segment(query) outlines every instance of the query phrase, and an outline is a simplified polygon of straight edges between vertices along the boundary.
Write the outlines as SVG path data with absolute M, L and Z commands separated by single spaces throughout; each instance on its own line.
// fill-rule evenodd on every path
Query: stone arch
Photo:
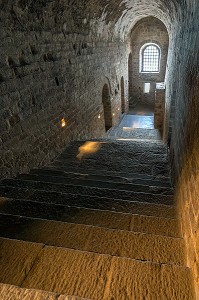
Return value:
M 107 132 L 112 126 L 112 114 L 111 101 L 110 90 L 108 84 L 106 84 L 103 86 L 102 93 L 102 101 L 104 112 L 105 129 Z
M 124 87 L 124 78 L 122 75 L 121 80 L 121 112 L 124 113 L 125 111 L 125 102 Z

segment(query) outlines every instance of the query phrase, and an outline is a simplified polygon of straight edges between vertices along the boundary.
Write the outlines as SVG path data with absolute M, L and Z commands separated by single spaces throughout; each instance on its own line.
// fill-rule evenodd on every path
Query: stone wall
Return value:
M 21 6 L 1 8 L 1 16 L 0 30 L 1 42 L 0 49 L 1 53 L 0 60 L 0 165 L 0 173 L 2 177 L 10 176 L 36 166 L 45 164 L 58 155 L 71 140 L 84 139 L 105 135 L 105 129 L 102 99 L 102 91 L 104 84 L 109 84 L 113 117 L 113 125 L 118 122 L 121 111 L 121 101 L 120 82 L 123 75 L 126 86 L 127 82 L 127 68 L 128 60 L 125 45 L 118 41 L 107 41 L 101 37 L 89 35 L 87 20 L 80 19 L 78 28 L 77 17 L 73 21 L 73 26 L 70 19 L 65 14 L 65 23 L 61 29 L 57 15 L 52 11 L 52 7 L 46 7 L 45 18 L 36 11 L 36 1 L 33 12 L 25 10 L 21 2 Z M 62 127 L 61 121 L 64 117 L 67 126 Z M 29 21 L 25 19 L 29 13 Z M 50 19 L 54 13 L 53 20 Z M 55 17 L 58 19 L 56 24 Z
M 170 122 L 166 124 L 174 125 L 170 129 L 170 148 L 171 158 L 176 187 L 176 199 L 179 210 L 179 215 L 181 219 L 183 232 L 187 249 L 187 263 L 193 270 L 195 285 L 197 294 L 196 299 L 199 299 L 199 172 L 199 100 L 199 51 L 198 47 L 199 43 L 199 27 L 198 23 L 199 17 L 199 4 L 195 2 L 186 7 L 183 12 L 182 16 L 179 16 L 178 24 L 175 24 L 175 33 L 171 41 L 173 50 L 173 54 L 169 63 L 169 71 L 167 83 L 167 92 L 170 96 L 170 103 L 167 102 L 167 111 L 170 104 Z
M 132 75 L 129 79 L 132 83 L 132 87 L 129 92 L 130 106 L 134 107 L 135 105 L 139 104 L 151 106 L 154 109 L 155 94 L 156 82 L 164 82 L 165 76 L 168 49 L 169 39 L 166 27 L 161 21 L 155 18 L 151 17 L 147 17 L 139 21 L 135 26 L 131 32 L 130 37 L 131 48 L 132 58 L 131 70 L 130 71 Z M 141 73 L 139 68 L 140 54 L 140 50 L 142 46 L 147 43 L 155 43 L 160 47 L 161 51 L 161 56 L 160 73 Z M 151 83 L 150 93 L 144 93 L 143 89 L 144 83 Z
M 155 98 L 154 115 L 154 127 L 155 129 L 159 129 L 161 132 L 162 134 L 163 130 L 164 123 L 165 107 L 165 90 L 163 89 L 158 89 L 156 88 L 155 94 Z

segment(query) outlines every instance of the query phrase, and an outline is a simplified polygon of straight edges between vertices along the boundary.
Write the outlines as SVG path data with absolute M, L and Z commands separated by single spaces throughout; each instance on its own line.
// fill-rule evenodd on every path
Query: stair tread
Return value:
M 70 180 L 77 179 L 81 180 L 82 181 L 86 180 L 99 181 L 105 181 L 118 183 L 126 183 L 130 184 L 130 183 L 134 184 L 140 183 L 138 184 L 148 185 L 152 184 L 156 186 L 157 185 L 159 186 L 172 187 L 169 178 L 167 181 L 165 178 L 161 180 L 161 178 L 157 179 L 150 175 L 146 176 L 138 175 L 134 175 L 135 177 L 131 176 L 133 175 L 132 173 L 130 178 L 125 177 L 102 175 L 93 174 L 85 173 L 79 173 L 63 171 L 55 168 L 50 168 L 44 167 L 46 168 L 38 169 L 34 169 L 30 170 L 30 174 L 43 175 L 58 177 L 63 177 Z
M 62 295 L 50 292 L 40 290 L 28 289 L 19 287 L 14 285 L 4 284 L 0 283 L 0 290 L 1 300 L 50 300 L 88 300 L 90 299 L 81 298 L 74 296 L 70 296 Z
M 109 254 L 113 256 L 118 256 L 141 260 L 163 263 L 174 263 L 180 265 L 184 265 L 184 240 L 180 238 L 165 236 L 143 233 L 117 229 L 112 229 L 88 225 L 62 222 L 31 218 L 8 215 L 1 215 L 0 226 L 0 236 L 8 238 L 40 243 L 55 246 L 75 249 L 104 254 Z
M 143 215 L 126 213 L 114 212 L 113 211 L 89 209 L 60 205 L 35 202 L 26 200 L 17 200 L 5 198 L 0 198 L 0 214 L 16 215 L 20 216 L 58 221 L 81 224 L 90 225 L 115 229 L 120 229 L 138 232 L 142 232 L 179 237 L 181 236 L 178 219 L 167 218 Z
M 21 199 L 29 201 L 37 202 L 42 203 L 54 204 L 87 208 L 87 209 L 91 209 L 106 210 L 117 212 L 130 213 L 157 216 L 157 217 L 174 218 L 176 217 L 176 208 L 171 205 L 152 203 L 140 201 L 132 201 L 93 196 L 65 193 L 30 189 L 7 186 L 0 186 L 0 193 L 3 197 Z
M 168 163 L 160 164 L 155 163 L 151 164 L 147 164 L 143 162 L 138 164 L 133 163 L 135 162 L 129 162 L 129 160 L 127 165 L 125 161 L 117 161 L 111 162 L 109 158 L 107 158 L 102 164 L 102 161 L 94 160 L 84 160 L 80 161 L 76 160 L 66 159 L 57 158 L 52 164 L 52 166 L 58 167 L 60 166 L 64 167 L 67 171 L 67 169 L 72 168 L 75 170 L 91 172 L 95 172 L 96 168 L 96 164 L 100 170 L 101 173 L 106 174 L 107 170 L 109 172 L 119 172 L 124 174 L 128 174 L 132 172 L 142 174 L 147 174 L 155 176 L 161 175 L 167 177 L 171 176 L 170 175 L 170 170 L 168 167 Z
M 75 171 L 77 170 L 67 170 L 63 168 L 51 165 L 52 166 L 44 167 L 38 170 L 42 171 L 44 170 L 54 172 L 58 172 L 64 174 L 74 174 L 78 176 L 85 176 L 92 177 L 97 178 L 95 177 L 106 178 L 112 180 L 128 180 L 126 181 L 131 180 L 137 179 L 144 180 L 149 180 L 166 181 L 170 183 L 171 181 L 170 177 L 155 176 L 147 174 L 142 174 L 136 173 L 130 172 L 132 173 L 112 172 L 108 171 L 105 173 L 99 172 L 99 169 L 96 169 L 95 172 L 88 172 L 85 170 Z M 33 173 L 35 169 L 32 169 Z
M 42 244 L 38 244 L 0 238 L 2 262 L 0 265 L 0 281 L 4 283 L 19 285 L 25 288 L 44 290 L 61 294 L 67 294 L 95 300 L 103 299 L 107 300 L 112 298 L 124 300 L 139 299 L 140 295 L 149 299 L 194 299 L 192 284 L 192 279 L 190 269 L 172 264 L 158 264 L 150 262 L 145 262 L 124 258 L 120 258 L 108 255 L 92 253 L 84 251 L 73 250 L 46 246 Z M 38 249 L 37 254 L 32 258 L 33 249 Z M 8 270 L 12 270 L 12 273 Z
M 143 184 L 133 183 L 109 182 L 100 180 L 96 181 L 97 180 L 86 179 L 82 180 L 74 178 L 70 179 L 63 176 L 53 176 L 45 174 L 46 175 L 28 174 L 20 174 L 16 179 L 23 180 L 37 181 L 44 182 L 48 182 L 61 184 L 62 183 L 66 185 L 77 185 L 93 187 L 105 188 L 112 189 L 123 190 L 135 192 L 142 192 L 144 188 L 144 190 L 149 193 L 159 194 L 163 193 L 165 194 L 172 195 L 173 193 L 173 188 L 171 187 L 167 187 L 157 186 L 152 182 L 150 182 L 150 185 Z
M 156 203 L 157 202 L 164 204 L 173 204 L 173 195 L 169 195 L 138 192 L 129 191 L 104 188 L 84 186 L 79 185 L 65 184 L 52 183 L 27 180 L 11 179 L 4 179 L 0 184 L 0 186 L 22 187 L 40 190 L 56 191 L 64 193 L 69 193 L 96 196 L 116 199 L 131 200 L 144 199 L 148 202 Z

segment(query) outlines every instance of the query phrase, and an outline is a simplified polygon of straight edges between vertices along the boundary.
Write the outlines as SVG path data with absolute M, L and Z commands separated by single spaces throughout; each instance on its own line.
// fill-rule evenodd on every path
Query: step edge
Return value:
M 96 182 L 103 185 L 104 183 L 107 184 L 107 183 L 111 185 L 112 184 L 121 184 L 131 187 L 129 186 L 143 187 L 156 188 L 163 189 L 167 189 L 173 191 L 174 191 L 173 187 L 167 186 L 169 187 L 162 186 L 142 184 L 134 183 L 127 183 L 123 182 L 99 180 L 89 179 L 88 180 L 87 178 L 81 180 L 83 181 L 86 183 L 87 181 L 90 182 Z M 23 178 L 24 174 L 26 176 L 30 175 L 30 177 L 35 175 L 39 177 L 39 176 L 55 178 L 59 178 L 63 179 L 66 178 L 67 180 L 67 177 L 62 176 L 44 175 L 35 174 L 29 173 L 25 174 L 26 173 L 22 174 L 17 175 L 20 176 L 13 179 Z M 80 180 L 82 179 L 71 179 L 71 181 L 74 180 Z M 24 180 L 28 181 L 30 181 L 32 180 L 26 179 Z M 36 181 L 43 182 L 43 181 L 36 180 Z M 67 185 L 67 184 L 68 183 L 64 184 Z M 85 184 L 85 185 L 86 187 L 87 185 Z M 62 183 L 57 183 L 60 184 Z M 49 183 L 51 183 L 50 181 Z
M 56 183 L 48 182 L 39 181 L 31 180 L 22 180 L 14 178 L 13 178 L 2 179 L 4 180 L 2 181 L 0 181 L 0 186 L 4 186 L 3 181 L 11 180 L 18 182 L 18 181 L 25 182 L 32 182 L 37 183 L 50 184 L 58 186 L 59 185 L 65 186 L 80 187 L 85 187 L 85 186 L 79 185 L 67 184 Z M 119 191 L 128 192 L 135 194 L 151 195 L 156 196 L 162 196 L 166 197 L 173 196 L 173 194 L 156 194 L 150 193 L 136 192 L 125 190 L 110 189 L 106 188 L 94 187 L 87 186 L 86 187 L 90 188 L 93 188 L 101 190 Z
M 17 285 L 5 283 L 0 282 L 0 289 L 1 287 L 1 286 L 5 286 L 12 287 L 23 290 L 32 291 L 34 292 L 35 291 L 47 293 L 50 295 L 53 295 L 57 297 L 63 296 L 66 297 L 76 297 L 77 299 L 78 300 L 93 300 L 88 298 L 83 298 L 78 296 L 66 294 L 61 294 L 54 292 L 53 292 L 46 290 L 36 289 L 32 288 L 28 288 Z
M 94 225 L 90 225 L 79 223 L 67 222 L 55 220 L 51 220 L 42 218 L 32 217 L 18 215 L 14 214 L 10 214 L 0 213 L 0 215 L 18 217 L 21 219 L 35 220 L 39 220 L 49 222 L 53 222 L 61 224 L 61 223 L 71 225 L 75 225 L 80 226 L 86 228 L 95 228 L 100 229 L 102 228 L 107 231 L 114 232 L 126 232 L 131 233 L 135 235 L 148 236 L 164 238 L 179 240 L 184 241 L 183 237 L 174 237 L 165 235 L 149 233 L 142 232 L 136 231 L 136 232 L 134 231 L 122 229 L 116 229 L 105 227 L 98 226 Z
M 17 239 L 5 238 L 1 236 L 0 235 L 0 240 L 16 241 L 19 242 L 25 243 L 42 245 L 44 250 L 46 248 L 51 248 L 62 249 L 66 251 L 72 251 L 84 253 L 95 254 L 95 255 L 113 257 L 117 259 L 122 259 L 134 261 L 141 263 L 147 263 L 162 266 L 174 266 L 178 268 L 182 268 L 191 272 L 192 272 L 192 269 L 185 265 L 182 265 L 171 262 L 164 263 L 156 262 L 151 261 L 147 260 L 134 259 L 127 257 L 120 257 L 113 255 L 101 253 L 88 251 L 86 250 L 80 250 L 71 248 L 56 246 L 51 246 L 43 243 L 31 242 Z
M 123 202 L 134 203 L 144 205 L 154 205 L 158 207 L 159 206 L 163 206 L 164 208 L 168 208 L 176 210 L 176 206 L 171 204 L 166 204 L 151 202 L 133 201 L 117 198 L 116 200 L 114 197 L 114 200 Z M 70 193 L 66 193 L 55 191 L 50 191 L 42 190 L 32 189 L 33 193 L 37 191 L 42 192 L 49 193 L 57 193 L 61 195 L 71 195 L 80 196 L 91 197 L 97 199 L 104 199 L 109 200 L 113 198 L 99 197 L 101 196 L 88 195 L 76 194 Z M 1 187 L 6 188 L 17 188 L 17 187 L 12 187 L 8 185 L 1 185 L 0 183 L 0 189 Z M 18 188 L 26 190 L 27 190 L 27 188 L 21 187 Z M 0 198 L 2 197 L 6 198 L 4 196 L 0 196 Z M 24 200 L 27 199 L 26 197 Z M 18 199 L 20 198 L 15 198 Z M 44 203 L 46 203 L 45 201 Z
M 127 216 L 125 215 L 132 216 L 136 216 L 152 218 L 158 218 L 168 220 L 175 220 L 180 222 L 180 218 L 170 217 L 156 216 L 144 214 L 134 213 L 123 212 L 111 210 L 106 209 L 92 208 L 85 207 L 81 206 L 73 205 L 67 205 L 56 203 L 52 203 L 30 200 L 26 198 L 27 199 L 15 198 L 17 199 L 12 198 L 2 197 L 0 195 L 0 199 L 3 198 L 4 198 L 8 201 L 20 201 L 26 203 L 24 202 L 40 203 L 49 205 L 54 206 L 58 206 L 62 207 L 62 206 L 70 208 L 75 208 L 79 209 L 82 208 L 83 210 L 92 211 L 107 212 L 115 214 L 122 215 Z M 135 202 L 138 203 L 140 202 Z

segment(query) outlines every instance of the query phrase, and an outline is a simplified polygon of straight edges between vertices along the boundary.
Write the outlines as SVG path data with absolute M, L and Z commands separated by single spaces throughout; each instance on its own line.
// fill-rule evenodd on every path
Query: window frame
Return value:
M 160 68 L 161 54 L 161 50 L 159 46 L 157 44 L 153 43 L 147 43 L 143 45 L 140 50 L 140 57 L 139 68 L 139 72 L 145 74 L 143 73 L 150 74 L 159 74 L 160 72 Z M 150 47 L 148 46 L 153 46 L 157 49 L 159 54 L 158 61 L 158 71 L 145 71 L 143 70 L 144 64 L 144 51 L 145 51 L 147 47 Z

